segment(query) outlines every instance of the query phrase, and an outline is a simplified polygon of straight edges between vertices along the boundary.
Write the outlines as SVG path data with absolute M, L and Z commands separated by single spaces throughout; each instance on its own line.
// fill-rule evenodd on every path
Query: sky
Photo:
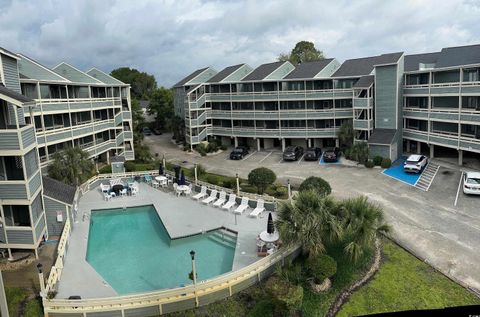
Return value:
M 352 1 L 278 0 L 241 1 L 233 0 L 214 1 L 186 0 L 134 0 L 38 0 L 30 1 L 0 0 L 0 46 L 8 50 L 26 55 L 51 68 L 64 61 L 84 71 L 96 67 L 108 73 L 113 69 L 124 66 L 134 68 L 154 75 L 159 85 L 170 87 L 198 68 L 210 66 L 219 71 L 227 66 L 242 63 L 255 67 L 261 64 L 275 61 L 279 53 L 287 53 L 301 40 L 311 41 L 328 57 L 334 57 L 341 61 L 348 59 L 401 51 L 410 54 L 437 51 L 444 47 L 480 44 L 480 0 L 424 0 L 377 0 Z

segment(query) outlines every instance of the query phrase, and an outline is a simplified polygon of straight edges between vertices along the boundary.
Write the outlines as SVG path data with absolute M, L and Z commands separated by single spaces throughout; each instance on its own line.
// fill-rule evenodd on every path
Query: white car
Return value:
M 427 164 L 428 160 L 427 156 L 421 155 L 410 155 L 404 163 L 404 172 L 420 173 Z
M 466 194 L 473 194 L 480 195 L 480 172 L 467 172 L 464 174 L 463 191 Z

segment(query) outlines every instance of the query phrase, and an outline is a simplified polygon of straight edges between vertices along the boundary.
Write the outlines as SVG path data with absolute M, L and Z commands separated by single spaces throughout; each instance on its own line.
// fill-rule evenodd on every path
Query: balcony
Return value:
M 470 137 L 456 133 L 449 132 L 443 131 L 433 131 L 431 132 L 414 130 L 412 129 L 404 128 L 403 133 L 403 138 L 424 142 L 452 148 L 465 150 L 470 151 L 474 150 L 476 151 L 480 151 L 480 139 L 475 138 L 474 136 Z
M 111 108 L 115 106 L 121 106 L 121 102 L 120 98 L 114 98 L 111 97 L 107 98 L 89 98 L 67 99 L 37 99 L 36 102 L 37 104 L 41 104 L 41 109 L 38 107 L 34 108 L 34 113 L 40 113 L 41 111 L 45 114 L 52 113 L 64 112 L 69 111 L 69 109 L 77 111 L 85 110 Z
M 369 130 L 373 129 L 373 121 L 372 119 L 368 120 L 358 119 L 354 119 L 353 122 L 353 128 L 356 130 Z
M 337 132 L 338 132 L 338 128 L 289 128 L 267 129 L 253 128 L 255 127 L 247 128 L 241 128 L 235 127 L 231 128 L 225 127 L 212 127 L 212 133 L 215 135 L 231 136 L 244 137 L 258 137 L 275 138 L 290 137 L 297 138 L 320 137 L 335 137 Z
M 17 129 L 0 129 L 0 152 L 8 150 L 11 151 L 17 151 L 26 149 L 35 143 L 35 133 L 33 125 L 27 125 Z
M 40 188 L 41 184 L 41 175 L 38 169 L 37 172 L 27 180 L 5 180 L 0 181 L 0 199 L 6 199 L 4 200 L 13 199 L 27 199 L 31 198 L 36 191 Z
M 353 108 L 358 109 L 367 109 L 372 107 L 373 101 L 372 103 L 372 98 L 354 98 L 353 101 Z

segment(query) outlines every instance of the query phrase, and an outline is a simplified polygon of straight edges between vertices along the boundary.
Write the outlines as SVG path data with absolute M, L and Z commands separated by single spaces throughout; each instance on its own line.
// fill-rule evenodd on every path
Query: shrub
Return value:
M 227 146 L 226 145 L 222 145 L 221 144 L 220 149 L 224 151 L 227 150 Z
M 256 303 L 252 310 L 248 313 L 247 317 L 264 317 L 285 316 L 289 314 L 284 303 L 279 301 L 275 299 L 262 299 Z
M 271 276 L 265 285 L 267 292 L 275 299 L 283 303 L 291 313 L 301 308 L 303 300 L 303 288 L 299 285 L 293 285 L 284 280 L 275 276 Z
M 276 179 L 276 176 L 274 172 L 267 168 L 261 167 L 259 168 L 253 169 L 248 175 L 248 180 L 249 184 L 250 184 L 257 187 L 257 193 L 259 194 L 263 194 L 266 188 L 270 185 L 274 183 Z
M 282 199 L 283 198 L 287 198 L 288 192 L 288 188 L 284 186 L 278 186 L 276 189 L 275 194 L 273 195 L 274 197 Z
M 369 160 L 364 163 L 365 167 L 369 168 L 373 168 L 375 165 L 373 161 L 371 160 Z
M 241 186 L 240 186 L 242 191 L 244 192 L 251 193 L 257 193 L 257 188 L 255 186 L 247 184 L 241 184 Z
M 207 147 L 207 152 L 210 153 L 216 152 L 218 150 L 218 146 L 216 142 L 210 142 Z
M 381 167 L 383 168 L 387 168 L 391 167 L 392 162 L 391 161 L 389 158 L 383 158 L 381 163 Z
M 197 167 L 197 177 L 199 178 L 204 175 L 206 174 L 206 170 L 205 169 L 202 165 L 198 164 Z M 195 167 L 192 167 L 190 170 L 190 175 L 194 176 L 195 170 L 194 172 Z
M 300 193 L 302 191 L 313 190 L 323 197 L 328 196 L 331 192 L 331 188 L 328 182 L 323 179 L 319 177 L 318 177 L 311 176 L 302 182 L 299 188 Z
M 107 174 L 112 173 L 112 170 L 111 165 L 107 165 L 105 166 L 100 169 L 99 168 L 99 173 L 103 174 Z
M 348 156 L 346 155 L 348 159 L 354 160 L 362 164 L 366 161 L 368 160 L 368 146 L 366 142 L 357 142 L 359 143 L 355 143 L 348 151 L 347 150 Z
M 376 156 L 373 158 L 373 162 L 375 166 L 380 166 L 382 162 L 383 158 L 380 156 Z
M 221 179 L 221 177 L 216 175 L 211 174 L 207 174 L 205 178 L 205 181 L 213 185 L 220 185 Z
M 201 144 L 197 145 L 196 149 L 198 153 L 202 156 L 205 156 L 207 152 L 207 148 L 204 143 L 199 143 Z
M 222 182 L 222 185 L 223 187 L 231 189 L 236 188 L 236 180 L 235 178 L 225 177 Z
M 306 267 L 309 274 L 313 277 L 316 284 L 320 284 L 327 278 L 329 278 L 335 274 L 337 270 L 337 264 L 335 260 L 331 257 L 325 254 L 323 254 L 316 257 L 309 258 L 306 263 Z

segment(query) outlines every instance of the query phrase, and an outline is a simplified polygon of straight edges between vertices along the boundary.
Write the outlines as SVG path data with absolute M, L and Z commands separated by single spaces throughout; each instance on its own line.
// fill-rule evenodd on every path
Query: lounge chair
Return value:
M 260 199 L 258 201 L 257 199 L 257 204 L 255 209 L 250 213 L 250 217 L 258 217 L 264 210 L 265 212 L 264 204 L 264 200 Z
M 115 197 L 111 194 L 113 193 L 111 193 L 107 192 L 109 193 L 104 193 L 104 198 L 107 202 L 108 201 L 113 197 Z
M 216 190 L 212 190 L 210 194 L 206 199 L 202 200 L 202 203 L 207 204 L 208 204 L 215 201 L 216 200 L 218 191 Z
M 234 206 L 236 205 L 236 196 L 235 194 L 231 194 L 230 193 L 228 202 L 223 205 L 222 208 L 222 209 L 229 210 Z
M 134 186 L 135 187 L 131 187 L 131 194 L 132 196 L 136 196 L 139 192 L 139 191 L 138 187 Z
M 146 183 L 151 183 L 152 181 L 152 177 L 149 175 L 144 175 L 144 179 Z
M 102 192 L 105 193 L 109 193 L 111 188 L 110 185 L 101 183 L 100 186 Z
M 226 201 L 226 193 L 225 191 L 221 191 L 219 197 L 219 199 L 213 203 L 213 206 L 216 207 L 221 207 Z
M 120 190 L 120 196 L 122 197 L 127 195 L 127 188 L 123 188 L 125 189 Z
M 238 213 L 241 214 L 249 207 L 248 202 L 249 202 L 249 198 L 247 197 L 243 197 L 241 203 L 234 211 L 234 213 Z
M 191 195 L 193 186 L 192 184 L 189 184 L 188 189 L 184 191 L 184 193 L 187 197 L 187 195 Z
M 206 186 L 202 186 L 201 189 L 201 191 L 197 194 L 191 197 L 194 199 L 197 200 L 204 198 L 207 194 L 207 190 Z

